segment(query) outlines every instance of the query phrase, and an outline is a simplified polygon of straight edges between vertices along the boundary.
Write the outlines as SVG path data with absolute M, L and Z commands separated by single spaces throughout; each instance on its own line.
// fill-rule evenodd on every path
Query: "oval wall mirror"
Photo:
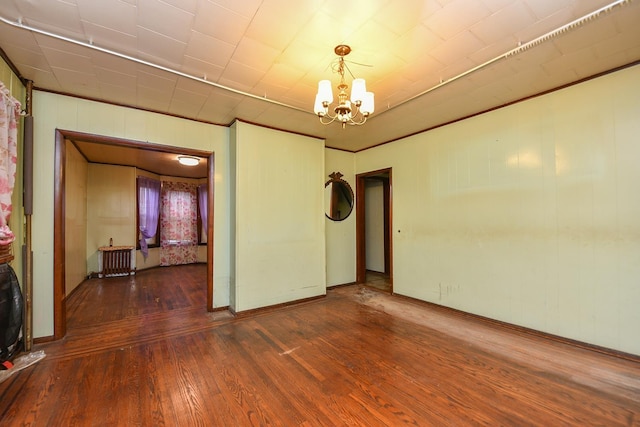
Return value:
M 332 178 L 325 183 L 325 213 L 328 218 L 335 221 L 341 221 L 347 218 L 353 210 L 354 200 L 354 194 L 351 187 L 346 181 L 342 179 L 343 175 L 339 172 L 334 172 L 328 176 Z

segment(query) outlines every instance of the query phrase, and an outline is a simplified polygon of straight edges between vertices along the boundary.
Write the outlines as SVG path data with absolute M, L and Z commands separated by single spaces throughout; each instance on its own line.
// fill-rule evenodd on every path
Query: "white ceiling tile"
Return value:
M 117 31 L 111 28 L 107 28 L 88 21 L 82 21 L 87 40 L 85 41 L 93 45 L 115 51 L 124 54 L 133 54 L 135 51 L 135 47 L 137 44 L 136 38 L 133 33 Z
M 6 50 L 10 46 L 14 46 L 17 48 L 29 50 L 36 52 L 39 52 L 39 45 L 34 34 L 26 30 L 15 28 L 1 23 L 0 28 L 0 33 L 1 47 Z
M 399 1 L 395 0 L 387 3 L 379 10 L 373 18 L 376 22 L 385 26 L 398 35 L 403 35 L 408 32 L 412 32 L 414 27 L 420 26 L 421 22 L 427 19 L 442 7 L 437 2 L 420 0 L 403 0 Z
M 518 46 L 517 41 L 511 37 L 507 37 L 493 44 L 483 47 L 472 53 L 468 57 L 472 60 L 477 64 L 482 64 L 490 60 L 497 58 L 510 51 Z
M 63 68 L 73 70 L 84 73 L 93 73 L 93 64 L 90 57 L 68 52 L 62 50 L 47 48 L 43 48 L 42 51 L 48 62 L 52 68 Z
M 232 58 L 233 61 L 241 63 L 251 68 L 265 72 L 269 69 L 271 65 L 281 53 L 279 50 L 264 44 L 256 40 L 247 37 L 243 37 L 238 44 Z
M 518 2 L 510 5 L 494 13 L 470 27 L 470 31 L 487 46 L 498 42 L 502 39 L 507 38 L 513 40 L 512 34 L 522 28 L 529 27 L 535 23 L 534 18 L 530 11 L 524 7 L 525 6 Z
M 80 85 L 84 89 L 95 89 L 95 93 L 98 93 L 98 89 L 99 87 L 97 78 L 94 73 L 87 73 L 65 68 L 52 67 L 53 72 L 58 82 L 62 85 L 63 89 L 67 87 L 71 87 L 74 85 Z
M 234 117 L 229 116 L 229 111 L 234 109 L 241 102 L 242 98 L 238 95 L 218 90 L 211 93 L 202 107 L 197 118 L 202 119 L 208 118 L 212 121 L 218 123 L 225 124 L 231 121 Z
M 256 13 L 263 0 L 244 0 L 240 1 L 236 0 L 207 0 L 209 2 L 226 9 L 248 18 L 252 18 Z M 204 1 L 202 0 L 199 2 L 201 3 Z
M 491 11 L 480 1 L 453 0 L 437 11 L 423 22 L 424 25 L 443 39 L 448 39 L 467 29 L 486 17 L 490 15 Z
M 140 65 L 132 61 L 131 61 L 99 51 L 91 51 L 90 54 L 91 59 L 94 66 L 110 70 L 116 71 L 123 74 L 127 74 L 133 76 L 137 76 L 137 71 Z
M 20 1 L 16 3 L 23 22 L 46 30 L 55 30 L 69 36 L 77 36 L 82 34 L 82 27 L 79 21 L 79 14 L 78 7 L 71 3 L 55 1 Z
M 372 83 L 376 80 L 382 79 L 388 76 L 393 77 L 398 75 L 398 71 L 407 65 L 407 62 L 396 56 L 392 52 L 382 51 L 370 58 L 370 64 L 360 65 L 355 64 L 350 65 L 355 77 L 365 78 L 368 82 L 371 79 Z
M 220 84 L 231 87 L 231 88 L 248 92 L 251 92 L 252 88 L 258 83 L 263 76 L 265 72 L 245 66 L 246 65 L 233 61 L 231 61 L 224 72 L 219 81 Z
M 612 20 L 602 21 L 595 20 L 587 22 L 580 27 L 569 31 L 560 39 L 555 40 L 554 43 L 563 54 L 575 50 L 579 50 L 612 37 L 616 36 L 618 32 Z
M 4 0 L 0 6 L 0 12 L 3 17 L 11 21 L 16 22 L 21 18 L 22 18 L 23 14 L 20 10 L 19 5 L 18 7 L 19 1 L 17 0 Z
M 467 31 L 464 31 L 436 46 L 428 53 L 440 62 L 446 65 L 451 64 L 462 58 L 467 57 L 476 51 L 485 47 L 474 35 Z
M 320 50 L 316 49 L 303 38 L 298 38 L 282 52 L 278 59 L 279 62 L 298 69 L 313 73 L 323 73 L 330 72 L 330 63 L 336 56 L 333 52 L 333 47 Z
M 49 69 L 47 70 L 36 68 L 26 64 L 21 64 L 20 70 L 24 75 L 28 75 L 30 80 L 34 82 L 34 86 L 38 88 L 45 88 L 50 90 L 61 91 L 62 88 L 55 75 L 52 70 Z
M 315 83 L 309 84 L 299 83 L 291 86 L 287 92 L 283 95 L 283 99 L 287 100 L 286 103 L 290 105 L 297 106 L 306 110 L 313 111 L 313 106 L 315 99 L 316 86 Z M 336 91 L 334 85 L 334 94 Z
M 302 40 L 318 49 L 325 49 L 327 53 L 332 52 L 334 47 L 340 44 L 344 43 L 348 44 L 349 37 L 354 33 L 359 26 L 351 23 L 344 24 L 340 21 L 335 19 L 323 10 L 314 15 L 301 30 L 297 38 L 294 43 Z
M 588 49 L 582 49 L 582 50 L 563 54 L 556 58 L 541 64 L 542 68 L 550 75 L 555 74 L 563 75 L 566 70 L 571 70 L 583 63 L 596 62 L 597 60 L 594 50 Z
M 289 0 L 270 0 L 267 4 L 259 8 L 246 32 L 246 36 L 277 49 L 281 50 L 290 44 L 297 35 L 312 17 L 318 8 L 316 2 L 303 1 L 293 2 Z M 278 23 L 276 32 L 274 30 L 274 22 Z
M 202 33 L 193 31 L 192 33 L 186 49 L 185 54 L 196 59 L 221 67 L 226 66 L 231 58 L 236 46 Z
M 176 88 L 184 92 L 191 92 L 198 95 L 207 98 L 213 89 L 213 86 L 208 85 L 204 83 L 183 77 L 178 77 L 176 84 Z
M 530 10 L 531 10 L 537 19 L 542 20 L 557 13 L 561 10 L 571 6 L 573 2 L 572 0 L 526 0 L 522 3 Z
M 115 102 L 120 104 L 129 105 L 136 105 L 137 101 L 137 89 L 134 87 L 133 91 L 130 87 L 125 86 L 113 85 L 104 82 L 100 82 L 99 85 L 100 94 L 100 98 L 106 101 Z
M 447 66 L 440 71 L 440 78 L 444 81 L 454 78 L 461 74 L 466 72 L 474 68 L 477 64 L 469 59 L 467 58 L 462 58 Z
M 395 40 L 390 49 L 400 58 L 406 62 L 410 62 L 418 60 L 431 51 L 434 47 L 443 42 L 443 40 L 423 25 L 419 25 L 412 28 L 401 37 Z
M 91 0 L 77 0 L 81 18 L 84 21 L 90 22 L 98 26 L 110 29 L 114 31 L 135 36 L 137 31 L 137 8 L 133 5 L 122 1 L 106 2 Z
M 581 0 L 577 1 L 572 1 L 569 7 L 573 12 L 574 18 L 578 18 L 595 11 L 612 3 L 614 3 L 614 0 Z
M 151 87 L 147 86 L 139 86 L 137 92 L 138 101 L 141 105 L 145 105 L 150 108 L 162 111 L 167 110 L 170 104 L 173 91 L 170 93 L 164 90 L 160 89 L 155 89 Z
M 264 75 L 262 81 L 263 83 L 271 85 L 279 85 L 285 87 L 299 81 L 304 77 L 305 73 L 298 68 L 281 62 L 276 62 Z
M 209 96 L 203 94 L 190 91 L 181 90 L 176 88 L 173 94 L 169 108 L 169 111 L 174 114 L 190 116 L 192 117 L 197 115 Z
M 138 44 L 137 49 L 139 58 L 152 62 L 159 65 L 177 68 L 182 62 L 183 56 L 186 50 L 187 44 L 140 27 L 138 30 Z
M 388 51 L 390 45 L 391 47 L 400 36 L 383 25 L 371 20 L 365 23 L 359 28 L 346 40 L 347 44 L 351 46 L 353 50 L 349 58 L 358 56 L 359 61 L 367 61 L 367 55 L 373 55 L 381 50 Z
M 536 67 L 543 63 L 551 61 L 561 56 L 561 53 L 553 43 L 548 43 L 546 44 L 539 44 L 527 50 L 526 54 L 522 53 L 513 56 L 509 66 L 516 71 L 521 71 Z
M 420 56 L 416 56 L 416 60 L 406 63 L 406 65 L 399 73 L 400 76 L 412 82 L 417 82 L 429 75 L 437 75 L 439 71 L 443 69 L 444 65 L 428 54 L 425 54 Z
M 139 69 L 138 72 L 137 77 L 140 87 L 145 87 L 160 91 L 164 90 L 172 93 L 176 85 L 178 77 L 174 75 L 164 72 L 147 68 L 145 69 Z
M 192 21 L 194 20 L 194 15 L 183 10 L 158 0 L 138 0 L 138 26 L 166 36 L 173 39 L 184 43 L 188 42 L 191 32 Z
M 258 118 L 265 110 L 269 108 L 269 104 L 252 98 L 244 98 L 241 102 L 236 108 L 236 116 L 241 119 L 253 122 L 257 122 Z
M 268 83 L 263 80 L 257 84 L 253 90 L 255 94 L 263 97 L 266 99 L 277 100 L 281 100 L 285 98 L 287 93 L 291 92 L 291 85 L 287 86 L 283 86 L 275 84 Z M 309 92 L 304 95 L 308 97 Z
M 202 78 L 209 81 L 217 82 L 225 68 L 212 64 L 187 56 L 183 57 L 183 63 L 181 67 L 181 71 L 198 78 Z
M 617 33 L 616 37 L 608 38 L 596 43 L 592 46 L 598 58 L 605 58 L 611 55 L 616 55 L 623 52 L 627 52 L 630 50 L 638 49 L 638 45 L 627 37 Z M 637 39 L 640 39 L 640 26 L 638 26 Z M 633 58 L 636 55 L 632 55 L 629 59 Z
M 113 70 L 96 67 L 95 72 L 96 77 L 98 78 L 100 82 L 108 85 L 119 86 L 123 87 L 135 92 L 137 83 L 137 76 L 121 73 Z
M 51 71 L 49 63 L 45 55 L 40 51 L 40 52 L 27 49 L 23 49 L 22 47 L 17 47 L 12 50 L 12 62 L 17 66 L 21 68 L 21 66 L 25 65 L 45 71 Z
M 163 2 L 173 6 L 189 13 L 195 15 L 197 8 L 198 0 L 162 0 Z
M 219 5 L 210 2 L 206 0 L 200 0 L 193 27 L 194 30 L 234 45 L 241 39 L 250 23 L 250 18 L 234 12 Z

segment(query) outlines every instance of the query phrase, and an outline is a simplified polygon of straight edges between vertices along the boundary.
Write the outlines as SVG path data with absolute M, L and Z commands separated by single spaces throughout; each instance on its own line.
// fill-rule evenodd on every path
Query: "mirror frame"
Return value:
M 355 199 L 353 190 L 349 183 L 342 178 L 343 174 L 339 172 L 334 172 L 329 175 L 330 179 L 325 183 L 325 189 L 330 185 L 335 184 L 339 184 L 344 185 L 345 189 L 348 190 L 349 194 L 351 198 L 350 203 L 350 208 L 348 212 L 339 218 L 334 218 L 329 215 L 329 212 L 325 212 L 325 216 L 329 219 L 337 222 L 342 221 L 346 219 L 350 216 L 353 211 L 355 204 Z

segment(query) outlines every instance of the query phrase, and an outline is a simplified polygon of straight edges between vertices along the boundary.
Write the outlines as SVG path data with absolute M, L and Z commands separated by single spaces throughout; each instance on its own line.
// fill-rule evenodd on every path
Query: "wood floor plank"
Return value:
M 48 356 L 0 384 L 0 425 L 5 426 L 213 426 L 369 426 L 422 425 L 640 426 L 640 363 L 528 334 L 354 285 L 330 290 L 325 298 L 236 318 L 227 312 L 206 313 L 206 265 L 152 269 L 128 278 L 87 280 L 68 300 L 68 335 L 63 340 L 34 346 Z

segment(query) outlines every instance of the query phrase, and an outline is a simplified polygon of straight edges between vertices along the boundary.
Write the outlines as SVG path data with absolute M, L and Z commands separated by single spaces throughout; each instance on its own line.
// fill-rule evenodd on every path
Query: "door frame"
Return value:
M 366 200 L 365 193 L 366 181 L 381 175 L 387 175 L 388 179 L 384 184 L 383 202 L 384 206 L 384 234 L 385 274 L 388 274 L 391 285 L 391 293 L 393 293 L 393 269 L 392 226 L 392 167 L 363 173 L 356 174 L 356 283 L 364 283 L 366 280 L 366 250 L 365 217 Z
M 53 340 L 61 339 L 66 335 L 67 323 L 66 315 L 65 252 L 65 220 L 66 176 L 65 172 L 66 158 L 66 141 L 76 139 L 96 143 L 124 146 L 147 150 L 151 149 L 171 153 L 207 157 L 208 212 L 207 225 L 207 298 L 206 307 L 207 311 L 213 311 L 214 277 L 213 273 L 214 235 L 213 225 L 214 221 L 214 164 L 215 156 L 213 152 L 151 143 L 66 130 L 56 129 L 55 138 L 54 169 L 54 220 L 53 295 L 54 323 Z

